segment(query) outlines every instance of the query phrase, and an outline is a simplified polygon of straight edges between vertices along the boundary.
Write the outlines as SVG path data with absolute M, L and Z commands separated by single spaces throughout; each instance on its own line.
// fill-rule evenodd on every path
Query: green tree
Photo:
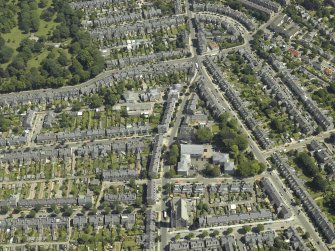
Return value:
M 73 210 L 70 206 L 66 205 L 62 208 L 63 214 L 63 216 L 68 217 L 69 217 L 73 214 Z
M 48 3 L 48 0 L 40 0 L 38 4 L 38 7 L 42 9 L 46 7 Z
M 187 235 L 187 239 L 191 240 L 192 239 L 195 237 L 194 233 L 190 233 Z
M 216 165 L 213 165 L 207 164 L 205 168 L 204 173 L 206 176 L 214 178 L 215 177 L 219 177 L 221 174 L 220 168 Z
M 107 215 L 111 212 L 111 208 L 109 206 L 105 206 L 107 207 L 104 207 L 104 214 Z
M 326 179 L 319 174 L 317 174 L 313 179 L 311 183 L 312 188 L 317 191 L 325 192 L 328 186 L 328 183 Z
M 115 209 L 118 214 L 119 212 L 119 214 L 123 212 L 123 206 L 119 204 L 118 204 Z
M 203 239 L 204 238 L 207 237 L 209 235 L 208 231 L 204 230 L 206 231 L 203 231 L 201 235 Z
M 1 64 L 9 62 L 13 54 L 14 50 L 12 48 L 5 46 L 1 47 L 0 48 L 0 62 Z
M 202 128 L 201 128 L 196 131 L 196 137 L 197 141 L 201 144 L 210 143 L 212 141 L 213 137 L 213 135 L 210 128 L 206 127 Z
M 285 129 L 285 124 L 278 119 L 279 118 L 276 118 L 272 119 L 270 126 L 271 126 L 273 130 L 274 130 L 278 133 L 282 133 L 285 132 L 286 128 Z
M 95 109 L 93 108 L 98 108 L 102 106 L 103 102 L 102 98 L 97 94 L 94 94 L 89 97 L 88 96 L 87 103 L 88 104 L 90 108 Z
M 311 177 L 316 176 L 319 172 L 319 170 L 315 163 L 314 159 L 305 152 L 300 152 L 302 153 L 299 153 L 295 159 L 295 160 L 297 164 L 303 171 L 305 175 Z
M 62 128 L 69 128 L 73 126 L 74 118 L 70 115 L 71 114 L 65 113 L 64 112 L 60 114 L 59 119 L 59 127 Z
M 35 218 L 36 214 L 36 212 L 34 209 L 30 211 L 27 217 L 31 218 Z
M 257 227 L 257 232 L 259 233 L 263 231 L 264 231 L 265 228 L 263 224 L 258 224 Z
M 246 225 L 244 227 L 243 225 L 243 230 L 246 234 L 247 233 L 251 231 L 251 226 Z
M 304 238 L 302 239 L 309 239 L 310 237 L 310 233 L 309 232 L 305 232 L 302 237 Z
M 9 130 L 11 123 L 11 121 L 3 116 L 3 115 L 0 114 L 0 130 L 1 132 L 5 132 Z
M 74 111 L 78 111 L 82 108 L 82 104 L 83 105 L 81 101 L 77 100 L 75 101 L 74 101 L 72 105 L 72 109 L 70 110 Z
M 36 205 L 34 208 L 35 212 L 39 212 L 42 207 L 41 205 Z
M 176 165 L 178 161 L 179 155 L 180 157 L 180 152 L 178 144 L 173 144 L 171 147 L 169 152 L 168 153 L 168 157 L 167 161 L 169 165 Z
M 0 214 L 3 215 L 7 214 L 9 210 L 9 207 L 7 206 L 4 206 L 0 207 Z
M 136 183 L 134 179 L 131 179 L 129 182 L 129 187 L 134 188 L 132 189 L 136 189 Z
M 176 175 L 176 171 L 174 167 L 171 167 L 167 173 L 165 175 L 166 178 L 174 178 Z
M 233 228 L 229 227 L 228 229 L 227 227 L 226 234 L 229 235 L 233 232 Z
M 14 2 L 8 1 L 0 1 L 0 33 L 6 33 L 10 32 L 10 30 L 16 26 L 16 19 L 17 11 L 17 7 Z M 1 48 L 1 43 L 0 46 Z

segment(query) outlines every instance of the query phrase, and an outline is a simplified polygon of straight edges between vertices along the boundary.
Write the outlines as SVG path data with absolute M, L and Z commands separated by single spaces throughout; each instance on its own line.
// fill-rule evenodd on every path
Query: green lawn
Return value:
M 44 49 L 41 53 L 37 55 L 28 61 L 28 64 L 29 68 L 36 67 L 37 69 L 40 65 L 41 61 L 45 59 L 47 56 L 49 52 L 48 51 Z
M 44 21 L 45 20 L 40 19 L 40 23 L 39 30 L 35 33 L 26 34 L 20 30 L 17 26 L 10 31 L 12 32 L 2 34 L 2 36 L 5 40 L 7 46 L 11 47 L 14 51 L 12 58 L 12 59 L 19 53 L 15 50 L 19 47 L 21 41 L 25 39 L 30 37 L 32 35 L 39 37 L 43 36 L 47 37 L 51 34 L 53 29 L 58 25 L 54 20 L 56 18 L 56 14 L 52 21 L 48 22 Z M 47 55 L 47 51 L 43 50 L 39 55 L 37 55 L 32 59 L 28 62 L 29 68 L 32 67 L 38 67 L 40 63 Z M 38 8 L 38 13 L 41 14 L 43 10 L 51 6 L 53 0 L 49 0 L 47 6 L 43 9 Z M 0 64 L 0 67 L 6 68 L 8 64 L 10 64 L 11 61 L 5 64 Z

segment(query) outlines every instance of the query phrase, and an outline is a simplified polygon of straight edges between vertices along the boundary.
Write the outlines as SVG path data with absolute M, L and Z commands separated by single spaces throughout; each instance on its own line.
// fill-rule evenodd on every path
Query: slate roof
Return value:
M 157 197 L 156 188 L 157 190 L 156 183 L 154 180 L 149 180 L 147 186 L 147 203 L 150 205 L 155 204 Z
M 117 194 L 105 194 L 104 197 L 104 201 L 107 202 L 111 203 L 115 202 L 126 203 L 134 203 L 136 201 L 136 197 L 137 197 L 135 193 L 119 193 Z
M 329 222 L 327 218 L 322 212 L 313 199 L 309 194 L 305 188 L 301 180 L 296 176 L 292 170 L 277 153 L 272 154 L 272 159 L 281 174 L 286 180 L 293 191 L 299 199 L 301 199 L 305 209 L 310 217 L 313 221 L 316 226 L 323 234 L 326 238 L 329 243 L 334 243 L 335 239 L 335 231 L 332 223 Z
M 210 57 L 206 56 L 204 62 L 206 67 L 213 78 L 215 83 L 221 88 L 221 90 L 225 92 L 225 95 L 234 108 L 236 109 L 248 127 L 253 133 L 253 134 L 258 141 L 261 147 L 265 149 L 269 148 L 272 145 L 268 138 L 263 131 L 257 124 L 251 113 L 246 109 L 236 91 L 232 88 L 230 83 L 226 79 L 223 75 L 221 71 L 218 67 L 213 61 Z M 206 85 L 202 81 L 198 84 L 203 94 L 206 88 L 202 87 Z M 214 105 L 217 100 L 211 100 Z
M 198 157 L 203 155 L 204 153 L 204 147 L 203 145 L 187 144 L 181 144 L 180 147 L 180 154 L 183 155 L 190 155 L 192 157 Z
M 163 142 L 163 137 L 162 135 L 157 135 L 155 138 L 152 153 L 150 160 L 149 167 L 149 177 L 152 178 L 156 177 L 158 175 L 158 171 L 161 157 L 161 154 Z
M 272 60 L 269 62 L 273 65 L 277 64 L 281 64 L 280 65 L 279 69 L 277 66 L 277 71 L 279 71 L 281 75 L 281 77 L 284 82 L 290 89 L 300 100 L 304 106 L 306 110 L 307 110 L 317 123 L 319 125 L 325 129 L 328 130 L 334 128 L 333 122 L 330 118 L 323 114 L 319 107 L 315 104 L 315 102 L 310 99 L 311 98 L 307 96 L 306 92 L 302 89 L 300 81 L 292 75 L 288 69 L 273 56 Z
M 282 200 L 281 200 L 280 196 L 269 179 L 264 177 L 263 177 L 260 182 L 265 192 L 269 197 L 271 204 L 277 208 L 277 209 L 281 207 L 283 204 Z
M 222 236 L 221 238 L 217 238 L 213 237 L 203 239 L 183 240 L 178 241 L 169 243 L 169 251 L 183 251 L 194 250 L 192 251 L 198 250 L 196 251 L 203 250 L 218 250 L 233 251 L 233 244 L 235 241 L 233 237 L 231 236 Z
M 259 210 L 261 211 L 254 211 L 246 213 L 234 214 L 227 215 L 213 216 L 209 216 L 203 217 L 202 215 L 199 219 L 199 224 L 201 227 L 210 226 L 228 225 L 234 222 L 242 222 L 256 220 L 268 219 L 272 219 L 272 214 L 270 210 L 264 209 Z
M 230 17 L 238 21 L 248 29 L 250 30 L 254 30 L 255 28 L 254 22 L 251 20 L 244 14 L 236 10 L 234 10 L 227 6 L 222 5 L 210 4 L 201 4 L 193 3 L 193 9 L 195 12 L 202 11 L 207 11 L 216 13 L 229 16 Z
M 102 179 L 105 180 L 113 181 L 122 180 L 127 180 L 136 179 L 137 175 L 137 174 L 136 170 L 125 169 L 121 169 L 119 170 L 103 170 L 102 175 Z

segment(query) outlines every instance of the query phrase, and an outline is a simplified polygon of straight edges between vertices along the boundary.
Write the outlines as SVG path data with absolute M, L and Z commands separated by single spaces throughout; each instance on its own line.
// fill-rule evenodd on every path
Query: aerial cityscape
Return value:
M 0 251 L 48 250 L 175 251 L 320 251 L 335 250 L 335 0 L 7 0 L 0 3 Z

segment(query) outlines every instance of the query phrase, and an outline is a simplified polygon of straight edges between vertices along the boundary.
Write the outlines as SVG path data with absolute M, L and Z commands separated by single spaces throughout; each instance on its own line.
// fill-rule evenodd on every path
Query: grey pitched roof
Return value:
M 313 199 L 309 194 L 305 188 L 301 180 L 296 176 L 292 170 L 277 153 L 272 154 L 272 159 L 279 171 L 287 181 L 289 185 L 294 192 L 301 200 L 306 210 L 313 222 L 320 230 L 324 235 L 329 243 L 333 243 L 335 240 L 335 231 L 333 225 L 329 222 L 327 218 L 322 212 Z

